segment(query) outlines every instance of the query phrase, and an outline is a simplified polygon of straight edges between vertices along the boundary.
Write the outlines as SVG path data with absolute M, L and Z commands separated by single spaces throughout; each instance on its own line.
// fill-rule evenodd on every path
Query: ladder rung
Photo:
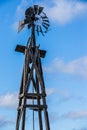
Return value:
M 23 93 L 19 95 L 19 98 L 23 98 L 24 96 L 29 99 L 37 99 L 37 97 L 41 98 L 46 96 L 46 94 L 42 94 L 30 93 L 25 94 L 25 96 Z
M 43 110 L 45 108 L 47 108 L 47 105 L 24 105 L 27 107 L 33 110 L 35 109 L 36 110 L 40 109 Z
M 27 107 L 33 110 L 39 110 L 37 109 L 43 110 L 45 108 L 46 110 L 47 106 L 48 105 L 31 105 L 25 104 L 27 105 L 20 105 L 22 106 L 18 107 L 18 111 L 19 110 L 23 108 L 26 108 Z
M 25 95 L 26 98 L 31 99 L 37 99 L 37 97 L 41 98 L 46 96 L 46 94 L 37 94 L 33 93 L 29 93 Z

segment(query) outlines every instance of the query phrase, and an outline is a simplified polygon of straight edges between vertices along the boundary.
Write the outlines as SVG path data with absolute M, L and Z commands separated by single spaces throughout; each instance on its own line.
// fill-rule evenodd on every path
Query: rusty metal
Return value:
M 22 53 L 25 55 L 24 65 L 23 70 L 21 82 L 19 94 L 19 98 L 18 109 L 16 125 L 16 130 L 25 130 L 26 116 L 26 110 L 27 108 L 33 111 L 33 130 L 34 130 L 35 126 L 34 125 L 34 112 L 38 112 L 39 130 L 50 130 L 50 128 L 48 114 L 46 100 L 46 94 L 44 81 L 42 67 L 41 58 L 44 58 L 46 53 L 46 51 L 45 50 L 41 50 L 40 51 L 39 46 L 36 45 L 35 30 L 39 35 L 39 33 L 43 33 L 42 34 L 48 31 L 49 23 L 48 17 L 46 15 L 43 11 L 43 7 L 39 7 L 38 5 L 34 5 L 33 7 L 29 7 L 25 12 L 25 17 L 24 21 L 20 22 L 19 32 L 26 24 L 30 30 L 31 27 L 31 35 L 26 46 L 18 45 L 16 47 L 15 51 Z M 44 118 L 45 126 L 43 127 L 42 113 L 44 114 Z M 37 23 L 42 17 L 42 24 L 41 26 L 41 22 L 39 26 Z M 32 93 L 30 89 L 30 84 L 32 83 Z M 43 25 L 45 25 L 45 30 L 44 32 L 42 26 L 44 27 Z M 33 102 L 26 102 L 29 100 L 33 100 Z M 37 29 L 38 27 L 38 31 Z

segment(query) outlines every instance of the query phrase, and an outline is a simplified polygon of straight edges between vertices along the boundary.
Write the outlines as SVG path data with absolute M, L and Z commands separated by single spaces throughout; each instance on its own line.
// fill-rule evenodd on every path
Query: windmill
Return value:
M 35 121 L 38 120 L 39 128 L 39 130 L 45 130 L 43 129 L 50 130 L 50 128 L 48 114 L 46 100 L 46 94 L 42 68 L 41 59 L 45 57 L 46 52 L 45 50 L 41 50 L 40 51 L 39 46 L 36 45 L 35 31 L 39 36 L 40 32 L 43 36 L 46 32 L 47 33 L 49 26 L 49 20 L 45 13 L 43 11 L 44 8 L 37 5 L 34 5 L 34 6 L 27 8 L 25 12 L 25 18 L 24 20 L 19 22 L 19 26 L 18 31 L 19 33 L 27 24 L 28 29 L 31 29 L 31 34 L 30 38 L 29 38 L 26 46 L 18 45 L 16 47 L 15 51 L 23 53 L 25 56 L 24 65 L 22 74 L 21 85 L 20 83 L 19 99 L 18 108 L 16 126 L 16 130 L 25 130 L 26 124 L 26 113 L 27 109 L 31 110 L 32 111 L 33 119 L 33 126 L 32 124 L 33 130 L 35 130 Z M 38 119 L 35 120 L 35 116 L 34 115 L 36 112 L 38 115 Z M 43 121 L 44 123 L 45 121 L 44 126 L 43 125 Z M 43 120 L 44 117 L 44 121 Z

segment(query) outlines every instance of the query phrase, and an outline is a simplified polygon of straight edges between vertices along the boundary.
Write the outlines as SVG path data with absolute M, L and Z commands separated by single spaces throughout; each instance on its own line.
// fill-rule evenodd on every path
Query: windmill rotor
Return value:
M 25 14 L 24 25 L 22 25 L 22 29 L 24 26 L 25 25 L 29 26 L 28 27 L 29 30 L 32 26 L 33 24 L 35 26 L 35 30 L 37 33 L 38 36 L 40 32 L 44 37 L 44 33 L 47 33 L 48 29 L 50 25 L 48 17 L 47 18 L 46 13 L 43 12 L 44 7 L 38 6 L 39 5 L 35 5 L 26 9 Z

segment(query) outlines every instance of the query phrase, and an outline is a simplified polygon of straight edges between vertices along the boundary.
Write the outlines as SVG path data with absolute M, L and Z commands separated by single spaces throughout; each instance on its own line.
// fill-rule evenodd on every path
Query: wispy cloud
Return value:
M 72 96 L 70 92 L 66 89 L 58 89 L 58 86 L 57 88 L 55 87 L 53 88 L 47 88 L 46 90 L 47 96 L 47 100 L 49 104 L 55 106 L 55 104 L 58 104 L 59 105 L 69 101 L 70 100 L 74 100 L 74 98 L 76 101 L 77 97 L 75 98 L 73 97 L 75 96 Z M 81 101 L 81 100 L 80 99 L 80 101 Z
M 56 122 L 59 118 L 58 113 L 54 112 L 50 112 L 52 113 L 49 113 L 49 119 L 51 123 L 55 123 L 55 120 Z
M 18 21 L 15 21 L 12 25 L 12 29 L 17 32 L 18 28 L 18 23 L 19 25 Z
M 46 92 L 48 96 L 56 93 L 56 89 L 54 88 L 48 88 L 47 87 Z
M 49 96 L 53 94 L 58 94 L 65 98 L 69 98 L 71 96 L 68 90 L 55 88 L 54 86 L 54 88 L 50 87 L 52 88 L 47 88 L 46 91 L 47 95 Z
M 6 93 L 8 94 L 0 95 L 0 107 L 9 108 L 13 108 L 17 106 L 17 93 Z
M 87 78 L 87 56 L 83 57 L 80 57 L 82 58 L 76 59 L 74 60 L 66 63 L 62 60 L 57 58 L 53 60 L 51 64 L 47 67 L 44 68 L 45 73 L 46 72 L 55 73 L 53 72 L 59 73 L 57 72 L 65 73 L 73 75 L 77 75 L 83 77 L 83 78 Z
M 87 111 L 81 111 L 77 112 L 69 112 L 61 116 L 62 118 L 67 119 L 82 119 L 87 118 Z
M 50 122 L 54 123 L 55 121 L 59 120 L 63 120 L 64 118 L 64 120 L 68 119 L 71 120 L 69 119 L 77 120 L 82 119 L 80 120 L 85 119 L 87 118 L 87 111 L 78 111 L 76 112 L 70 112 L 63 114 L 60 115 L 56 112 L 50 112 L 49 115 Z M 75 129 L 75 128 L 72 130 L 76 129 L 74 130 L 86 130 L 86 128 Z
M 80 129 L 74 128 L 72 129 L 75 130 L 87 130 L 87 128 L 83 127 L 85 128 L 78 128 Z
M 13 30 L 16 30 L 16 32 L 18 28 L 18 24 L 19 20 L 20 20 L 24 19 L 25 11 L 27 7 L 31 1 L 29 2 L 26 0 L 22 0 L 20 4 L 17 6 L 16 11 L 16 15 L 13 17 L 15 17 L 15 21 L 14 22 L 12 25 Z
M 0 128 L 5 127 L 8 125 L 10 125 L 14 124 L 14 121 L 10 120 L 6 120 L 5 117 L 0 116 Z
M 82 119 L 80 120 L 85 119 L 87 118 L 87 111 L 78 111 L 76 112 L 67 112 L 69 113 L 59 115 L 57 112 L 50 112 L 49 115 L 50 122 L 53 123 L 58 120 L 63 120 L 64 118 L 64 120 L 68 119 L 71 120 L 69 119 L 77 120 Z M 86 130 L 86 128 L 82 128 L 80 129 L 75 129 L 76 130 Z M 74 129 L 73 129 L 73 130 L 74 130 Z
M 26 0 L 22 0 L 20 4 L 19 6 L 18 4 L 16 11 L 17 17 L 21 19 L 21 17 L 22 19 L 25 13 L 24 12 L 26 8 L 29 4 L 29 3 L 31 3 Z
M 81 2 L 77 0 L 69 0 L 71 1 L 67 0 L 52 0 L 51 2 L 53 3 L 50 8 L 48 5 L 47 10 L 48 14 L 51 19 L 55 22 L 60 24 L 64 24 L 70 21 L 75 18 L 77 18 L 77 16 L 80 16 L 87 12 L 87 3 Z

